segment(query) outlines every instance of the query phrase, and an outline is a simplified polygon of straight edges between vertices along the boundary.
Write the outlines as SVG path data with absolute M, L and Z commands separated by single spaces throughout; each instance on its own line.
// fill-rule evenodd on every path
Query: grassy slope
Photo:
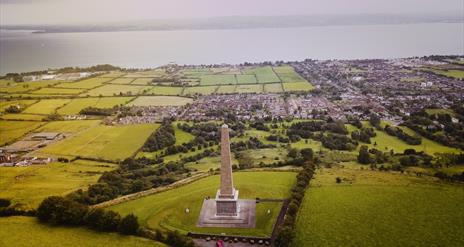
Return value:
M 80 160 L 78 160 L 68 164 L 60 163 L 53 163 L 41 166 L 17 167 L 5 167 L 1 168 L 0 177 L 0 198 L 8 198 L 12 199 L 14 203 L 22 203 L 30 207 L 35 208 L 45 197 L 53 195 L 64 195 L 80 188 L 85 189 L 88 185 L 96 183 L 102 172 L 114 169 L 116 165 L 112 164 Z
M 37 222 L 36 218 L 30 217 L 6 217 L 0 219 L 0 246 L 14 246 L 21 247 L 32 246 L 39 247 L 60 246 L 64 247 L 91 246 L 95 247 L 118 246 L 133 246 L 142 247 L 149 246 L 156 247 L 165 245 L 151 240 L 130 236 L 125 236 L 114 233 L 101 233 L 83 228 L 59 227 L 53 227 L 41 224 Z
M 462 185 L 450 185 L 421 178 L 411 177 L 405 175 L 363 170 L 359 170 L 359 165 L 346 169 L 336 168 L 319 170 L 306 195 L 297 221 L 296 240 L 295 246 L 462 246 L 464 242 L 464 215 L 462 208 L 464 201 L 464 189 Z M 337 176 L 345 179 L 343 183 L 339 184 L 334 183 Z
M 212 176 L 182 187 L 121 204 L 111 207 L 112 210 L 116 210 L 122 214 L 135 213 L 143 225 L 146 225 L 152 228 L 161 228 L 176 229 L 184 232 L 189 231 L 236 234 L 257 235 L 263 236 L 269 235 L 278 212 L 280 205 L 279 203 L 263 203 L 257 205 L 257 227 L 254 229 L 234 229 L 212 228 L 199 228 L 195 226 L 197 222 L 203 199 L 207 196 L 214 197 L 219 184 L 219 176 Z M 266 198 L 283 198 L 289 196 L 290 189 L 295 181 L 295 173 L 287 172 L 238 172 L 233 174 L 235 186 L 240 192 L 240 198 L 253 198 L 257 197 Z M 270 208 L 271 214 L 267 216 L 266 212 Z M 185 213 L 185 208 L 189 208 L 190 213 Z

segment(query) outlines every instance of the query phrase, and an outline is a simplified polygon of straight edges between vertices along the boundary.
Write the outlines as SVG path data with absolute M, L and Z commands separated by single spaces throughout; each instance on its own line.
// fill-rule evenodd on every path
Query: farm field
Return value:
M 441 75 L 442 75 L 459 79 L 464 79 L 464 71 L 460 70 L 449 70 L 433 69 L 428 70 L 436 74 Z
M 39 122 L 23 121 L 6 121 L 0 120 L 0 145 L 2 146 L 8 144 L 17 139 L 23 136 L 29 132 L 41 126 L 43 123 Z
M 158 124 L 140 124 L 136 125 L 110 126 L 100 125 L 89 129 L 74 136 L 52 144 L 40 150 L 40 153 L 58 156 L 77 156 L 95 158 L 101 158 L 115 161 L 127 158 L 134 154 L 144 143 L 150 134 L 158 128 Z
M 263 92 L 263 85 L 255 84 L 251 84 L 253 85 L 237 85 L 236 90 L 235 92 L 240 93 L 259 93 Z
M 113 79 L 109 78 L 106 78 L 97 77 L 93 78 L 92 78 L 79 81 L 75 82 L 68 82 L 59 84 L 54 87 L 65 88 L 70 88 L 87 89 L 91 89 L 100 86 L 104 83 L 109 81 Z
M 131 83 L 133 85 L 150 85 L 152 81 L 155 78 L 138 78 L 134 79 Z
M 18 93 L 31 91 L 39 89 L 39 88 L 52 86 L 60 82 L 58 81 L 43 81 L 27 82 L 15 83 L 17 82 L 7 81 L 1 80 L 0 88 L 0 92 L 5 93 L 11 94 L 12 93 Z
M 142 96 L 138 97 L 133 101 L 128 104 L 128 106 L 181 106 L 192 102 L 194 101 L 190 98 L 183 97 L 169 96 Z
M 283 87 L 281 83 L 273 83 L 271 84 L 265 84 L 264 87 L 264 92 L 267 93 L 279 93 L 283 92 Z
M 84 94 L 84 95 L 95 96 L 107 96 L 126 95 L 135 95 L 140 94 L 144 92 L 148 92 L 152 87 L 148 86 L 128 85 L 107 84 L 100 87 L 96 88 L 95 88 L 85 93 Z
M 70 133 L 74 133 L 82 131 L 91 127 L 97 126 L 102 121 L 98 120 L 74 120 L 72 121 L 57 121 L 49 122 L 37 129 L 36 132 L 51 132 Z
M 0 103 L 0 112 L 6 111 L 4 110 L 9 107 L 14 105 L 15 106 L 19 106 L 21 110 L 32 104 L 37 102 L 37 100 L 22 100 L 4 101 L 2 100 Z
M 59 96 L 62 95 L 76 95 L 82 93 L 85 89 L 64 88 L 58 88 L 49 87 L 45 88 L 42 88 L 38 90 L 31 92 L 31 94 L 36 94 L 55 95 Z
M 110 81 L 109 83 L 112 84 L 130 84 L 136 79 L 132 78 L 117 78 L 115 79 Z
M 211 85 L 230 84 L 235 84 L 237 83 L 236 79 L 234 75 L 229 75 L 225 74 L 227 75 L 205 75 L 201 76 L 200 85 L 205 86 Z
M 140 247 L 160 247 L 167 246 L 161 243 L 146 239 L 132 236 L 126 236 L 114 233 L 105 233 L 93 231 L 85 228 L 71 227 L 55 227 L 41 224 L 33 217 L 13 216 L 15 217 L 4 217 L 0 218 L 0 242 L 0 246 L 9 246 L 26 247 L 31 246 L 40 247 L 59 246 L 68 247 L 91 246 L 98 247 L 117 246 Z
M 62 115 L 74 115 L 78 114 L 83 109 L 87 107 L 107 108 L 111 108 L 118 105 L 124 105 L 133 99 L 133 97 L 95 97 L 91 98 L 78 98 L 72 99 L 69 103 L 62 107 L 57 110 L 58 113 Z
M 181 95 L 183 90 L 183 88 L 182 87 L 178 87 L 160 86 L 153 86 L 151 90 L 147 92 L 149 93 L 147 94 L 162 95 Z
M 4 120 L 16 120 L 20 121 L 24 120 L 37 121 L 42 121 L 42 120 L 47 117 L 43 115 L 27 114 L 4 114 L 6 115 L 1 115 L 0 118 Z
M 462 186 L 438 182 L 432 179 L 420 178 L 394 173 L 371 171 L 367 169 L 361 170 L 359 165 L 345 164 L 345 168 L 319 169 L 306 194 L 297 218 L 296 231 L 296 237 L 293 246 L 398 246 L 398 242 L 403 246 L 462 246 L 464 242 L 463 232 L 464 226 L 463 213 L 460 206 L 464 203 L 464 192 Z M 335 177 L 340 177 L 343 181 L 337 185 Z
M 24 113 L 37 114 L 42 114 L 46 115 L 51 114 L 55 112 L 57 108 L 61 107 L 71 101 L 70 99 L 44 99 L 26 108 L 23 112 Z
M 256 75 L 256 76 L 258 83 L 270 83 L 281 82 L 281 81 L 274 71 L 272 67 L 268 66 L 263 66 L 265 67 L 258 67 L 245 69 L 243 72 L 245 74 L 252 74 Z
M 260 236 L 267 236 L 271 233 L 273 224 L 280 209 L 281 203 L 261 203 L 257 204 L 257 223 L 255 229 L 223 228 L 200 228 L 196 226 L 203 199 L 205 196 L 214 196 L 219 185 L 219 175 L 211 176 L 181 187 L 110 207 L 110 209 L 117 211 L 124 215 L 129 213 L 133 213 L 137 215 L 142 225 L 145 225 L 151 228 L 161 228 L 165 229 L 178 230 L 184 234 L 188 231 L 251 235 Z M 234 172 L 234 182 L 236 187 L 240 192 L 240 198 L 284 198 L 289 196 L 291 186 L 296 182 L 296 173 L 288 172 Z M 189 208 L 190 212 L 185 214 L 185 208 Z M 267 209 L 271 210 L 271 214 L 267 214 Z
M 55 195 L 65 195 L 79 189 L 86 189 L 88 185 L 96 183 L 98 179 L 104 171 L 109 171 L 116 168 L 116 165 L 107 163 L 81 160 L 77 160 L 70 163 L 52 163 L 45 165 L 22 167 L 2 167 L 0 175 L 0 198 L 7 198 L 11 199 L 13 203 L 21 203 L 30 208 L 36 208 L 45 197 Z
M 236 89 L 237 85 L 222 85 L 224 86 L 219 86 L 219 87 L 216 92 L 217 93 L 219 94 L 224 93 L 222 94 L 235 93 L 236 91 Z
M 245 75 L 237 74 L 236 76 L 238 85 L 239 84 L 256 84 L 257 82 L 256 76 L 254 75 Z
M 193 87 L 186 87 L 183 93 L 185 95 L 192 95 L 199 94 L 206 95 L 214 93 L 217 90 L 218 86 L 197 86 Z

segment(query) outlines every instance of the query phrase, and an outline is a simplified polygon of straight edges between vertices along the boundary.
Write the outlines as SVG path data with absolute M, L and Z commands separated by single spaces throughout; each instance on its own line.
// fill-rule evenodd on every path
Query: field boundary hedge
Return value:
M 191 183 L 203 178 L 210 176 L 210 173 L 202 173 L 186 178 L 165 186 L 155 188 L 130 194 L 119 197 L 112 200 L 107 201 L 97 204 L 93 205 L 92 208 L 103 208 L 120 204 L 129 201 L 137 199 L 154 194 L 163 192 L 180 187 Z

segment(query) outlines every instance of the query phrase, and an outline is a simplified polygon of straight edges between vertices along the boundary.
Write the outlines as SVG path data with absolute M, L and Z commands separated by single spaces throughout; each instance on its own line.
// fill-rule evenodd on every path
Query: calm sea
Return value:
M 34 34 L 30 32 L 0 31 L 0 73 L 28 71 L 69 66 L 86 66 L 106 63 L 126 67 L 154 67 L 172 62 L 184 64 L 236 63 L 275 60 L 302 60 L 307 58 L 322 59 L 392 58 L 440 54 L 464 55 L 464 23 L 440 23 L 438 24 L 377 25 L 355 26 L 335 26 L 271 29 L 180 31 L 151 31 L 84 33 L 50 33 Z

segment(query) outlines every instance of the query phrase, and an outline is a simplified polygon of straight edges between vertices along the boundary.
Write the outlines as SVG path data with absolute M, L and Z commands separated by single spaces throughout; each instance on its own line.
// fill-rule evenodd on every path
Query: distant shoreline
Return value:
M 139 31 L 195 31 L 218 30 L 258 29 L 281 28 L 324 27 L 336 26 L 379 25 L 395 25 L 447 23 L 464 23 L 464 17 L 451 15 L 425 16 L 390 15 L 366 15 L 328 16 L 262 16 L 246 17 L 242 16 L 238 17 L 219 17 L 203 19 L 181 19 L 159 20 L 134 21 L 122 23 L 95 24 L 91 23 L 85 24 L 63 25 L 6 25 L 0 26 L 1 30 L 17 31 L 31 30 L 35 33 L 72 33 L 95 32 L 116 32 Z

